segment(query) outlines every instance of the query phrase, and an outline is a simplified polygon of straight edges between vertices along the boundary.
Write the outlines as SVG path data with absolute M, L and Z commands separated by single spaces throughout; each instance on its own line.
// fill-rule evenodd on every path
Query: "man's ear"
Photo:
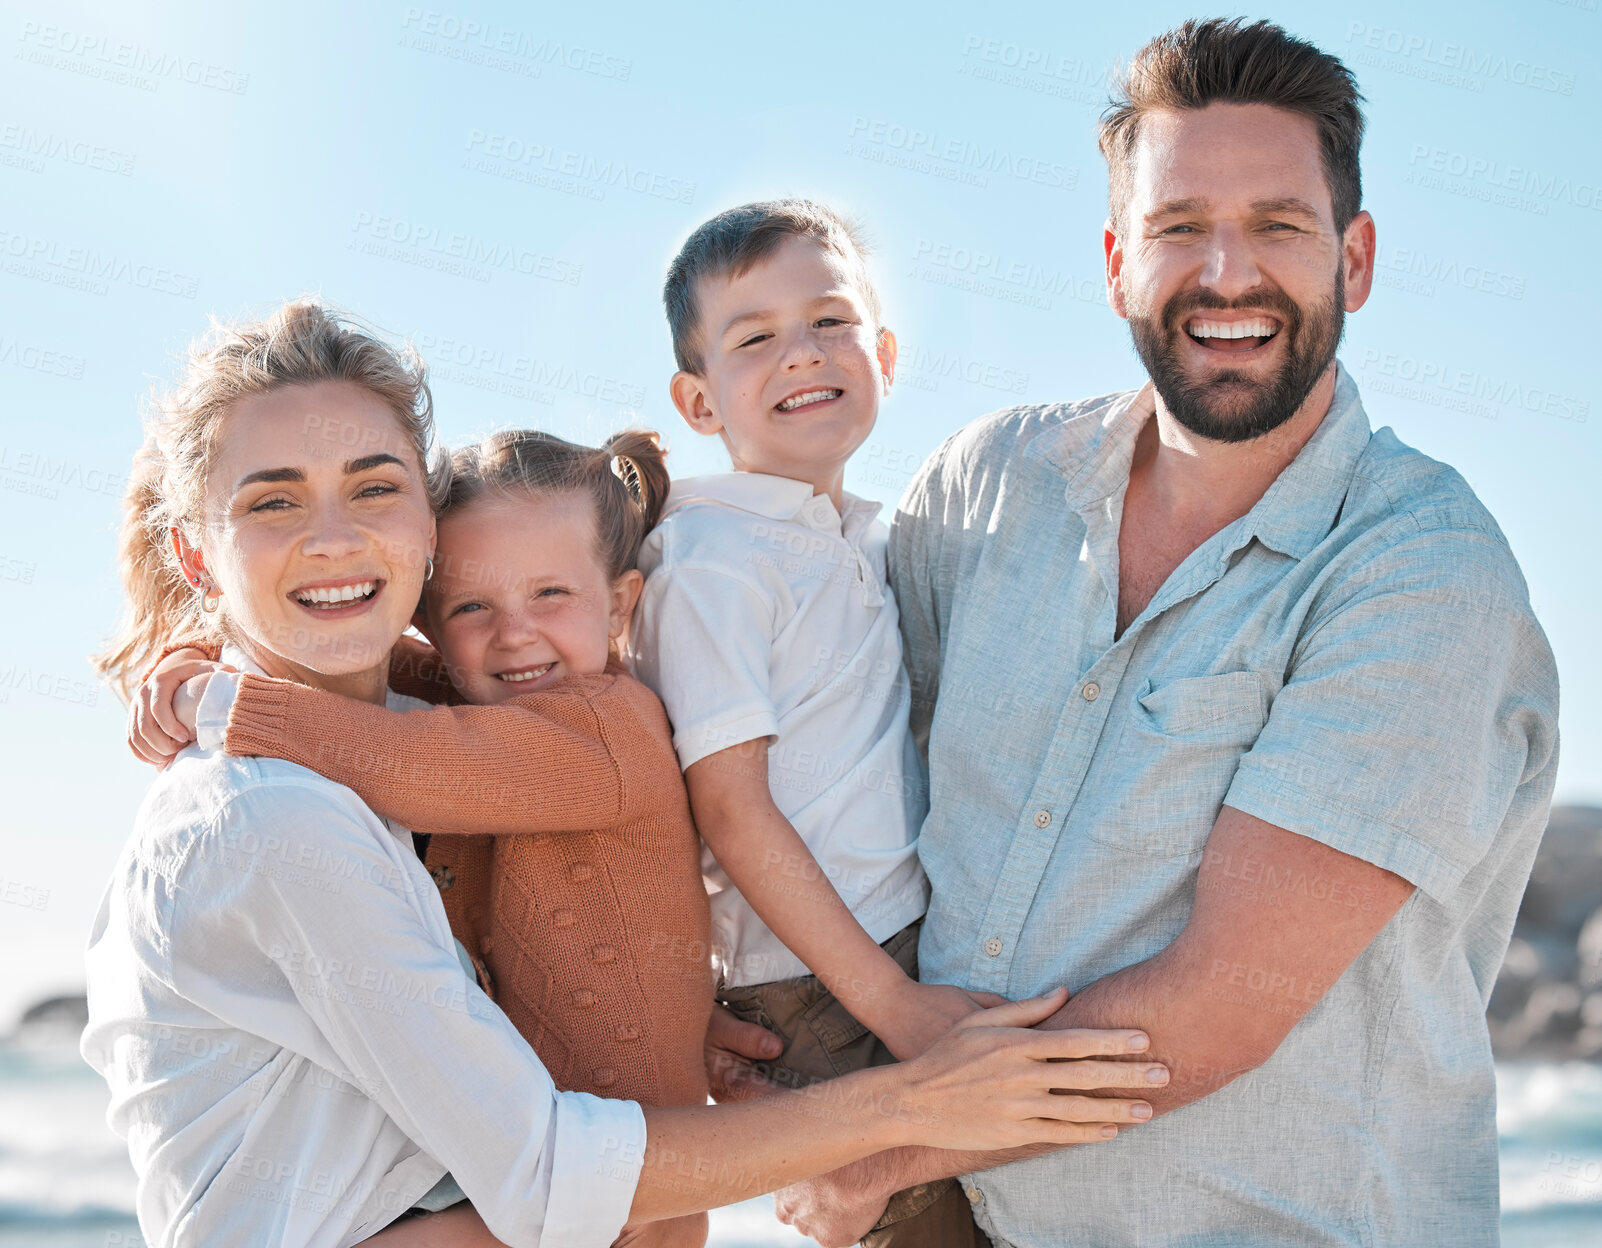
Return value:
M 1108 303 L 1112 310 L 1122 319 L 1127 319 L 1127 310 L 1121 276 L 1123 256 L 1123 249 L 1113 221 L 1109 218 L 1104 224 L 1104 251 L 1106 267 L 1105 278 Z
M 1371 292 L 1377 251 L 1375 224 L 1371 215 L 1366 211 L 1359 211 L 1344 230 L 1342 264 L 1344 265 L 1345 311 L 1349 313 L 1358 311 L 1366 302 Z
M 877 356 L 883 378 L 884 391 L 888 393 L 893 383 L 898 350 L 898 344 L 895 334 L 887 328 L 881 326 L 878 333 Z
M 723 426 L 709 404 L 706 379 L 700 375 L 681 370 L 674 375 L 670 382 L 670 395 L 674 405 L 684 419 L 696 432 L 711 436 L 722 432 Z

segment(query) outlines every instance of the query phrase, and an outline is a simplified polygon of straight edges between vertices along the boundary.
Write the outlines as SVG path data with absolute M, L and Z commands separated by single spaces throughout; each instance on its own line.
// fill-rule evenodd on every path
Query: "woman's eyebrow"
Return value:
M 275 483 L 290 482 L 305 483 L 306 474 L 300 468 L 284 467 L 280 468 L 259 470 L 248 474 L 236 484 L 236 491 L 254 483 Z M 387 453 L 378 453 L 345 462 L 342 472 L 346 475 L 353 475 L 386 464 L 395 464 L 407 470 L 405 462 L 395 455 Z

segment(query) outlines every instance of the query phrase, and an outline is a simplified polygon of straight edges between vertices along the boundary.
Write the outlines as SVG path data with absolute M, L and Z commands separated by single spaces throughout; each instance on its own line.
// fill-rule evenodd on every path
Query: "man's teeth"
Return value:
M 295 591 L 294 597 L 303 604 L 340 604 L 370 597 L 376 590 L 376 581 L 366 581 L 359 583 L 338 587 L 324 587 Z
M 555 663 L 548 663 L 542 666 L 519 672 L 510 672 L 497 674 L 500 680 L 511 683 L 518 683 L 534 679 L 545 674 L 553 667 Z
M 1271 337 L 1278 331 L 1278 326 L 1270 320 L 1257 320 L 1231 323 L 1194 320 L 1187 325 L 1187 332 L 1192 336 L 1199 339 L 1213 338 L 1234 339 L 1246 337 Z
M 821 389 L 792 397 L 783 401 L 777 405 L 779 411 L 788 411 L 805 404 L 840 397 L 843 391 L 836 389 Z

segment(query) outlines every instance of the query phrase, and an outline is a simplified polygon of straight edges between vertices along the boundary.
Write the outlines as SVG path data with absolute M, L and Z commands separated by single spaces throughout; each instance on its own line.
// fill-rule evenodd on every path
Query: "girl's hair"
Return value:
M 201 612 L 198 595 L 187 581 L 172 548 L 170 528 L 187 529 L 192 540 L 204 512 L 209 469 L 220 423 L 238 400 L 292 386 L 347 381 L 369 391 L 389 407 L 409 439 L 426 476 L 430 502 L 439 505 L 447 474 L 426 472 L 433 435 L 432 402 L 423 364 L 413 347 L 390 345 L 372 328 L 312 297 L 287 303 L 265 320 L 213 323 L 209 332 L 191 344 L 182 381 L 168 392 L 152 396 L 146 415 L 147 438 L 135 458 L 123 504 L 119 560 L 129 611 L 120 631 L 91 662 L 124 697 L 169 642 L 182 639 L 222 640 L 220 616 Z
M 450 458 L 451 480 L 439 514 L 482 500 L 520 491 L 541 494 L 568 492 L 584 494 L 595 507 L 597 555 L 612 581 L 634 568 L 643 539 L 659 521 L 671 483 L 658 433 L 632 428 L 612 435 L 598 448 L 579 445 L 538 430 L 513 430 L 496 433 L 478 444 L 458 449 Z

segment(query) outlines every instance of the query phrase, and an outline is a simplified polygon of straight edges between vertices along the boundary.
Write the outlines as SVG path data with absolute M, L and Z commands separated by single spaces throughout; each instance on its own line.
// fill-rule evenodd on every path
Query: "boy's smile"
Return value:
M 894 335 L 876 325 L 869 306 L 842 259 L 810 237 L 784 239 L 772 255 L 743 274 L 703 279 L 697 292 L 704 364 L 702 374 L 677 373 L 671 387 L 674 403 L 696 431 L 721 436 L 738 471 L 766 473 L 808 482 L 839 504 L 844 463 L 867 438 L 876 420 L 879 400 L 891 382 L 896 350 Z

